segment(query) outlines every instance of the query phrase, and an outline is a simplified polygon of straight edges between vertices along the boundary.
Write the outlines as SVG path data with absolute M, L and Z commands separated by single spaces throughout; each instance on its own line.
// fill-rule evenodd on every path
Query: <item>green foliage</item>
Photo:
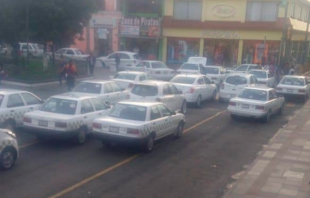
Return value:
M 64 46 L 72 43 L 76 34 L 82 32 L 83 28 L 88 22 L 91 17 L 91 15 L 99 9 L 97 5 L 97 0 L 21 0 L 0 0 L 0 25 L 1 29 L 0 34 L 0 41 L 2 40 L 9 43 L 21 41 L 26 41 L 26 11 L 27 3 L 28 1 L 29 15 L 29 40 L 33 42 L 44 43 L 42 42 L 52 41 L 56 44 Z

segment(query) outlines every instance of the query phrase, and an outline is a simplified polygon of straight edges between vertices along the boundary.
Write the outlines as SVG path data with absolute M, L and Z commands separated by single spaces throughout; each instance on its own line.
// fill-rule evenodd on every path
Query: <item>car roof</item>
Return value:
M 200 74 L 179 74 L 175 76 L 188 77 L 194 77 L 195 78 L 199 77 L 203 77 L 206 75 Z
M 144 101 L 139 100 L 135 101 L 124 101 L 117 103 L 120 104 L 134 105 L 138 106 L 149 107 L 155 105 L 162 104 L 161 102 L 149 101 Z
M 270 72 L 268 70 L 258 69 L 252 69 L 248 72 L 255 71 L 259 71 L 266 72 Z
M 283 75 L 283 79 L 285 77 L 298 78 L 306 78 L 306 76 L 302 76 L 292 75 L 285 75 L 284 77 Z
M 68 92 L 70 93 L 65 93 L 57 95 L 51 96 L 51 98 L 64 99 L 71 100 L 75 100 L 77 101 L 86 99 L 95 98 L 97 98 L 92 96 L 87 96 L 77 95 L 73 93 Z
M 164 81 L 149 80 L 141 82 L 140 82 L 135 85 L 148 85 L 159 86 L 167 84 L 172 84 L 170 82 Z
M 135 54 L 136 54 L 138 53 L 127 51 L 117 51 L 113 53 L 121 53 L 132 54 L 130 55 Z M 113 54 L 112 52 L 111 54 Z
M 204 66 L 204 67 L 217 68 L 223 68 L 223 66 L 214 66 L 208 65 L 210 66 Z
M 188 64 L 194 64 L 199 65 L 201 63 L 193 62 L 185 62 L 181 65 Z
M 233 76 L 237 76 L 248 77 L 253 76 L 253 74 L 239 73 L 231 73 L 226 76 L 228 77 Z
M 112 83 L 116 83 L 114 81 L 100 80 L 85 80 L 80 82 L 81 83 L 97 83 L 101 84 Z
M 137 71 L 122 71 L 117 73 L 122 74 L 127 73 L 130 74 L 147 74 L 145 72 Z
M 258 66 L 258 64 L 241 64 L 243 65 L 239 65 L 242 66 L 246 65 L 251 66 Z
M 77 48 L 62 48 L 57 50 L 67 49 L 76 50 L 80 50 Z
M 159 62 L 164 63 L 162 61 L 156 60 L 144 60 L 141 62 Z
M 255 85 L 251 85 L 244 88 L 245 89 L 252 89 L 257 90 L 268 91 L 273 90 L 275 89 L 265 86 L 259 86 Z
M 11 89 L 0 89 L 0 94 L 4 95 L 8 94 L 19 93 L 27 93 L 25 92 L 30 93 L 27 91 L 19 90 Z

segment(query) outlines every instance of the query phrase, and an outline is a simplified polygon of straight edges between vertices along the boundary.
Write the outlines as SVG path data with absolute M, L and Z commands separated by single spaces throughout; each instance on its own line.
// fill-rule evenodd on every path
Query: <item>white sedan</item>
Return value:
M 0 169 L 7 170 L 13 167 L 14 164 L 17 159 L 18 159 L 19 155 L 19 150 L 18 145 L 15 134 L 9 130 L 5 129 L 0 129 Z
M 250 69 L 249 74 L 253 74 L 257 79 L 259 84 L 264 84 L 269 87 L 273 87 L 272 88 L 276 87 L 276 82 L 277 84 L 275 77 L 271 76 L 272 75 L 268 72 L 270 71 L 264 70 L 251 70 Z
M 115 105 L 108 116 L 96 119 L 93 122 L 93 133 L 94 137 L 102 141 L 103 144 L 107 146 L 111 146 L 111 143 L 127 143 L 131 144 L 133 143 L 142 145 L 144 151 L 149 152 L 153 150 L 154 141 L 172 134 L 177 138 L 182 137 L 183 130 L 185 123 L 185 119 L 184 115 L 170 111 L 164 104 L 157 102 L 135 102 L 130 101 L 126 102 L 121 102 Z
M 209 100 L 215 100 L 217 95 L 217 90 L 216 85 L 211 82 L 209 78 L 205 76 L 200 74 L 196 74 L 188 75 L 181 74 L 176 76 L 170 81 L 173 84 L 180 90 L 185 94 L 186 100 L 189 103 L 195 103 L 197 107 L 201 106 L 202 101 Z
M 187 110 L 187 105 L 185 96 L 182 91 L 178 90 L 176 86 L 169 82 L 159 81 L 148 81 L 143 83 L 135 84 L 130 93 L 130 100 L 152 101 L 156 101 L 164 103 L 171 111 L 179 111 L 185 114 Z
M 97 61 L 100 61 L 103 67 L 110 67 L 111 69 L 115 69 L 116 65 L 115 58 L 117 53 L 119 55 L 120 59 L 119 70 L 130 70 L 136 67 L 141 61 L 139 54 L 133 52 L 123 51 L 119 51 L 117 52 L 112 53 L 105 57 L 101 57 L 97 58 Z
M 55 53 L 55 58 L 57 59 L 61 59 L 59 58 L 64 57 L 76 60 L 85 60 L 90 56 L 87 54 L 85 54 L 80 50 L 76 48 L 64 48 L 57 50 Z M 49 55 L 52 56 L 52 54 Z
M 239 66 L 233 70 L 232 69 L 232 73 L 247 73 L 251 70 L 258 69 L 262 69 L 261 67 L 256 64 L 243 64 Z
M 154 80 L 154 78 L 144 72 L 132 71 L 121 71 L 123 72 L 118 72 L 113 78 L 112 80 L 118 84 L 118 85 L 124 89 L 130 89 L 137 83 L 148 80 Z
M 90 80 L 88 81 L 83 81 L 78 84 L 69 95 L 73 94 L 77 96 L 92 96 L 97 97 L 104 101 L 112 105 L 116 104 L 116 103 L 121 101 L 127 99 L 128 95 L 128 91 L 125 90 L 119 86 L 116 82 L 112 81 L 106 81 Z
M 80 144 L 84 143 L 86 139 L 86 135 L 91 132 L 92 126 L 92 121 L 96 118 L 107 115 L 111 108 L 111 107 L 98 98 L 94 97 L 79 96 L 57 95 L 58 96 L 53 96 L 47 100 L 40 110 L 35 111 L 31 112 L 25 114 L 23 120 L 24 127 L 26 131 L 35 135 L 39 138 L 49 137 L 74 138 L 76 143 Z
M 170 80 L 175 76 L 175 72 L 174 70 L 167 67 L 163 62 L 159 61 L 141 61 L 143 62 L 136 66 L 140 68 L 137 70 L 145 72 L 156 79 L 161 80 Z
M 303 98 L 305 102 L 308 100 L 310 93 L 310 86 L 309 82 L 305 76 L 285 75 L 287 76 L 284 76 L 276 88 L 277 93 L 286 96 L 298 96 Z
M 187 62 L 183 64 L 180 68 L 180 69 L 177 70 L 177 74 L 205 74 L 205 68 L 202 64 L 196 63 Z
M 205 66 L 205 68 L 206 76 L 209 77 L 212 82 L 218 86 L 225 80 L 226 76 L 227 76 L 226 71 L 222 66 Z
M 276 114 L 282 114 L 284 110 L 284 102 L 285 102 L 284 98 L 277 95 L 276 91 L 272 88 L 261 88 L 247 87 L 236 97 L 231 99 L 229 103 L 228 110 L 231 114 L 232 119 L 234 119 L 238 116 L 250 117 L 263 119 L 264 122 L 269 122 L 271 115 Z

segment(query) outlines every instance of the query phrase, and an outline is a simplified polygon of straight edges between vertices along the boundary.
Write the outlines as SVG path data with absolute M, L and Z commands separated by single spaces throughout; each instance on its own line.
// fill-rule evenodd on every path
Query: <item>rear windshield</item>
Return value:
M 40 110 L 43 111 L 47 112 L 63 114 L 70 115 L 74 115 L 76 111 L 77 103 L 77 101 L 71 100 L 54 98 L 50 98 L 42 107 Z
M 73 92 L 88 93 L 95 94 L 99 94 L 101 93 L 101 89 L 102 85 L 97 83 L 91 83 L 81 82 L 73 91 Z
M 154 96 L 158 95 L 158 87 L 154 86 L 144 85 L 135 85 L 132 90 L 131 92 L 136 95 L 143 96 Z
M 181 67 L 181 69 L 192 70 L 198 70 L 198 65 L 196 64 L 185 63 L 187 64 L 183 64 Z
M 146 107 L 139 106 L 126 104 L 116 104 L 112 110 L 111 111 L 109 115 L 111 117 L 123 119 L 138 121 L 145 121 L 146 119 L 146 115 L 147 111 Z
M 252 74 L 257 78 L 265 78 L 263 79 L 267 78 L 267 73 L 263 71 L 251 71 L 248 73 Z
M 295 78 L 289 77 L 285 77 L 281 80 L 280 84 L 295 86 L 305 86 L 305 80 L 302 78 Z
M 120 73 L 118 74 L 113 78 L 118 79 L 133 80 L 135 80 L 137 75 L 136 74 L 126 73 Z
M 167 68 L 167 66 L 160 62 L 153 62 L 152 65 L 153 70 L 154 69 Z
M 260 90 L 246 89 L 242 91 L 238 96 L 240 98 L 255 100 L 263 101 L 267 101 L 267 91 Z
M 240 76 L 230 76 L 226 78 L 226 83 L 236 85 L 243 85 L 247 84 L 247 78 Z
M 219 74 L 220 71 L 219 68 L 205 67 L 206 74 Z
M 174 83 L 187 84 L 194 84 L 194 83 L 196 79 L 191 77 L 190 77 L 176 76 L 178 77 L 174 77 L 170 82 Z

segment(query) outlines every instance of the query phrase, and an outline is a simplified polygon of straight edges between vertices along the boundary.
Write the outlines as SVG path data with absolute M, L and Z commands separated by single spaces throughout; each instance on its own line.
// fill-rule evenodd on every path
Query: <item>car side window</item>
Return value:
M 143 62 L 143 66 L 147 67 L 145 68 L 150 68 L 150 63 L 148 62 Z
M 255 76 L 252 76 L 254 84 L 258 84 L 258 80 L 257 79 Z
M 206 84 L 211 84 L 211 81 L 206 77 L 204 77 L 204 80 Z
M 119 85 L 115 83 L 111 83 L 111 85 L 114 90 L 114 92 L 118 92 L 122 91 L 122 89 Z
M 145 81 L 147 79 L 145 75 L 141 75 L 139 78 L 139 81 Z
M 10 108 L 16 107 L 25 106 L 25 105 L 22 99 L 19 94 L 11 94 L 8 98 L 8 100 L 7 107 Z
M 242 65 L 244 66 L 239 66 L 237 69 L 236 67 L 236 71 L 247 71 L 248 67 L 247 65 Z
M 268 72 L 268 78 L 271 78 L 271 76 Z
M 279 97 L 276 92 L 277 91 L 273 90 L 272 91 L 274 98 L 278 98 Z
M 199 78 L 197 81 L 198 84 L 201 85 L 206 83 L 204 81 L 203 78 Z
M 150 121 L 151 120 L 155 120 L 161 118 L 161 114 L 157 106 L 155 106 L 151 107 Z
M 113 90 L 112 86 L 108 83 L 104 85 L 104 93 L 112 93 L 113 91 Z
M 70 50 L 67 50 L 66 54 L 70 55 L 74 55 L 74 54 L 73 50 L 69 49 Z
M 28 93 L 21 93 L 22 96 L 25 101 L 26 101 L 27 105 L 29 105 L 42 104 L 42 101 L 38 98 L 32 94 Z
M 174 94 L 179 94 L 179 92 L 177 88 L 174 86 L 176 85 L 170 84 L 169 87 L 173 95 Z
M 121 53 L 120 56 L 121 59 L 130 59 L 129 55 Z
M 172 115 L 171 111 L 164 105 L 160 104 L 159 106 L 158 104 L 158 107 L 161 113 L 162 117 L 167 117 Z
M 55 53 L 59 54 L 63 54 L 67 51 L 64 49 L 60 49 L 62 50 L 59 50 Z
M 109 59 L 115 59 L 116 54 L 110 54 L 112 55 L 108 56 Z
M 163 88 L 163 94 L 166 95 L 171 95 L 172 93 L 168 85 L 165 85 Z
M 90 99 L 90 100 L 95 108 L 96 111 L 99 111 L 104 110 L 108 108 L 106 104 L 100 100 L 95 98 L 94 98 Z
M 272 91 L 269 91 L 269 100 L 271 100 L 275 99 L 275 97 Z
M 88 100 L 83 100 L 81 106 L 81 114 L 85 114 L 87 113 L 94 112 L 94 108 L 93 107 L 89 100 L 87 99 Z
M 251 75 L 250 80 L 250 84 L 254 84 L 254 79 Z
M 257 69 L 257 66 L 249 66 L 249 70 L 256 69 Z
M 22 50 L 27 50 L 27 45 L 23 45 L 22 48 Z

